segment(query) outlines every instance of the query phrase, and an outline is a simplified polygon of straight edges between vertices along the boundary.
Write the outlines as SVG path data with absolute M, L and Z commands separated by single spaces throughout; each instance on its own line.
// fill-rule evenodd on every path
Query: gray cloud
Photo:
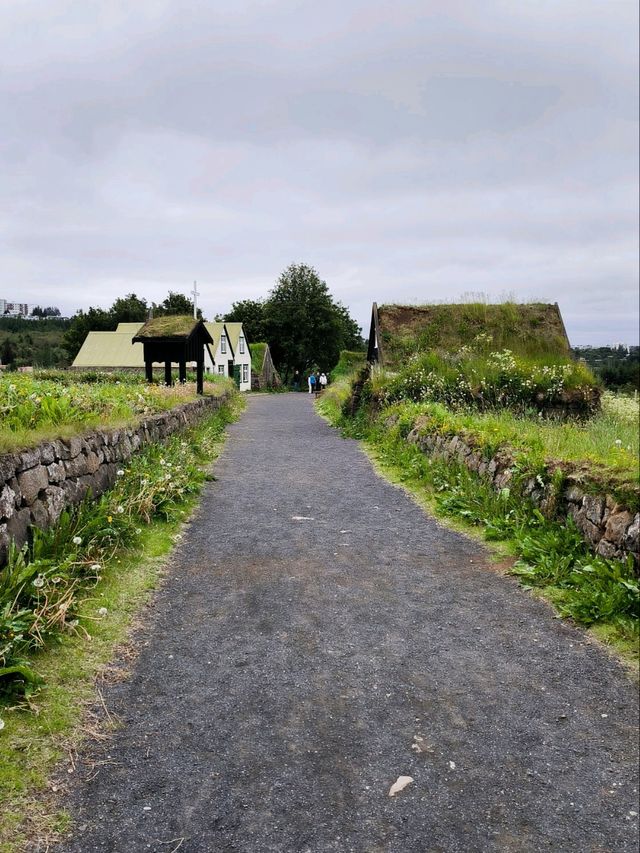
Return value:
M 236 299 L 265 294 L 286 264 L 299 259 L 314 264 L 336 294 L 366 325 L 370 302 L 450 300 L 469 290 L 560 302 L 574 343 L 637 340 L 637 11 L 633 3 L 541 2 L 537 4 L 438 2 L 183 2 L 18 2 L 4 3 L 0 37 L 0 203 L 3 295 L 72 309 L 110 302 L 128 290 L 155 300 L 198 279 L 205 309 L 212 316 Z

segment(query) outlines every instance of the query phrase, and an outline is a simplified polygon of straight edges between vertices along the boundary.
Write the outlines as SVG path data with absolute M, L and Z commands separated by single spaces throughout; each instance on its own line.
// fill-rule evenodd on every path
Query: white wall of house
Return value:
M 227 377 L 233 378 L 233 365 L 239 366 L 240 372 L 240 391 L 249 391 L 251 387 L 251 356 L 241 323 L 227 324 L 214 322 L 205 324 L 215 343 L 209 347 L 212 353 L 215 364 L 211 362 L 208 351 L 205 351 L 205 371 Z

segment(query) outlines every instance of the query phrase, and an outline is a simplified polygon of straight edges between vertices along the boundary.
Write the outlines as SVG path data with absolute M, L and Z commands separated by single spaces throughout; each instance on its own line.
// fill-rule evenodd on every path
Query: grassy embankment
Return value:
M 336 378 L 318 405 L 322 413 L 348 435 L 362 439 L 375 462 L 390 479 L 403 485 L 432 510 L 472 529 L 482 530 L 486 539 L 501 544 L 500 550 L 518 558 L 512 570 L 526 587 L 539 589 L 558 606 L 560 613 L 592 628 L 600 637 L 614 644 L 625 658 L 637 660 L 639 602 L 638 581 L 630 565 L 592 555 L 571 522 L 547 520 L 518 492 L 518 483 L 533 476 L 551 478 L 557 489 L 562 488 L 562 470 L 557 470 L 556 462 L 578 463 L 595 483 L 607 484 L 632 504 L 638 493 L 638 402 L 631 399 L 604 394 L 602 412 L 586 422 L 547 421 L 498 406 L 484 413 L 467 406 L 401 399 L 385 403 L 387 389 L 397 387 L 398 374 L 380 372 L 364 390 L 363 404 L 354 417 L 346 416 L 344 406 L 351 394 L 352 374 Z M 423 431 L 466 436 L 489 458 L 502 448 L 513 451 L 518 469 L 511 488 L 497 494 L 490 485 L 460 465 L 431 459 L 405 438 L 417 423 Z
M 66 371 L 47 371 L 36 375 L 12 373 L 0 375 L 0 454 L 37 445 L 42 441 L 79 435 L 96 427 L 119 427 L 132 425 L 144 417 L 196 399 L 195 388 L 190 384 L 168 387 L 147 384 L 139 375 L 125 372 L 110 374 L 89 373 L 79 374 Z M 223 379 L 205 383 L 205 394 L 219 396 L 232 384 Z
M 68 816 L 57 806 L 56 790 L 64 785 L 60 778 L 74 771 L 74 754 L 85 739 L 105 737 L 104 726 L 98 725 L 89 708 L 101 698 L 95 679 L 107 670 L 117 651 L 130 637 L 130 630 L 162 576 L 164 562 L 207 477 L 207 469 L 221 447 L 225 427 L 242 405 L 239 397 L 194 428 L 171 438 L 165 445 L 148 447 L 123 468 L 115 488 L 96 502 L 83 504 L 75 514 L 64 516 L 58 529 L 37 536 L 31 549 L 13 556 L 10 564 L 0 572 L 0 667 L 6 670 L 0 702 L 0 852 L 15 853 L 36 837 L 51 840 L 68 825 Z M 135 640 L 127 648 L 128 656 L 135 656 Z

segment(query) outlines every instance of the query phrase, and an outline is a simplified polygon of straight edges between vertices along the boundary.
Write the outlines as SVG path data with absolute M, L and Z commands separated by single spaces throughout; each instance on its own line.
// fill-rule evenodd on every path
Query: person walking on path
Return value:
M 322 372 L 319 379 L 320 383 L 320 389 L 322 392 L 326 388 L 328 380 L 326 374 Z
M 312 371 L 308 378 L 308 393 L 311 394 L 314 392 L 316 383 L 316 379 L 315 375 Z

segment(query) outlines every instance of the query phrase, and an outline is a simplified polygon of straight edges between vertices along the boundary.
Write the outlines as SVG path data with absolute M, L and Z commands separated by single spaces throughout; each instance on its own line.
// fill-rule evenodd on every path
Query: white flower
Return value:
M 617 447 L 621 447 L 622 443 L 622 440 L 618 439 L 617 438 L 614 442 L 614 443 Z
M 124 471 L 123 469 L 118 469 L 116 473 L 118 477 L 119 477 L 123 476 L 125 472 Z
M 124 512 L 125 511 L 123 506 L 118 506 L 117 509 L 117 513 L 119 514 L 123 514 Z
M 52 583 L 56 585 L 61 582 L 62 578 L 58 576 L 57 576 L 51 579 Z
M 32 581 L 34 587 L 39 588 L 43 587 L 45 582 L 43 575 L 39 575 L 34 579 L 33 583 Z
M 159 460 L 159 464 L 162 466 L 164 466 L 166 463 L 163 457 Z
M 98 615 L 102 617 L 106 616 L 108 613 L 108 611 L 106 607 L 102 607 L 98 609 Z
M 101 565 L 97 563 L 95 563 L 91 565 L 91 570 L 95 572 L 96 572 L 100 571 L 101 567 Z
M 76 545 L 81 545 L 82 543 L 82 538 L 79 536 L 74 536 L 72 540 L 73 544 Z

